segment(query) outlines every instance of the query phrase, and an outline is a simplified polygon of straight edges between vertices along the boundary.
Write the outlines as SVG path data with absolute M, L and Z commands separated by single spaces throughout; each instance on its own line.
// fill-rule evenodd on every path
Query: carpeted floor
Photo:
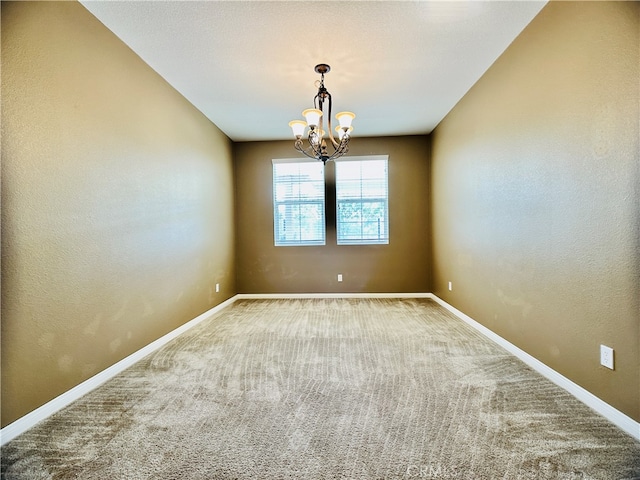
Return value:
M 640 479 L 640 443 L 505 352 L 432 301 L 411 299 L 323 299 L 319 300 L 240 300 L 57 414 L 7 444 L 2 450 L 2 477 L 8 479 L 405 479 L 413 478 L 498 479 Z

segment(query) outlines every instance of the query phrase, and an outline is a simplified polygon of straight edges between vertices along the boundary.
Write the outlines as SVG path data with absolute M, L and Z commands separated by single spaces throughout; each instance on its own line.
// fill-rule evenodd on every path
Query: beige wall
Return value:
M 433 136 L 432 171 L 434 254 L 434 293 L 637 421 L 640 417 L 639 204 L 639 120 L 640 4 L 636 2 L 553 2 L 548 5 L 436 129 Z M 599 366 L 599 344 L 615 348 L 616 371 Z M 447 290 L 447 281 L 453 282 L 453 292 Z
M 2 426 L 6 425 L 234 294 L 233 180 L 230 141 L 77 2 L 2 2 Z M 221 283 L 221 293 L 215 293 L 215 282 Z
M 426 292 L 430 290 L 429 229 L 428 205 L 429 167 L 429 140 L 425 136 L 373 138 L 353 138 L 349 156 L 389 154 L 389 207 L 390 245 L 348 246 L 337 246 L 335 227 L 335 199 L 326 198 L 327 229 L 326 246 L 274 247 L 272 193 L 272 159 L 304 157 L 293 149 L 293 141 L 240 143 L 234 145 L 234 157 L 236 172 L 237 285 L 239 293 L 365 292 Z M 328 162 L 325 173 L 328 185 L 333 182 L 334 162 Z M 337 273 L 343 274 L 343 283 L 337 283 Z
M 274 247 L 270 159 L 296 157 L 291 141 L 244 143 L 232 143 L 80 5 L 72 2 L 2 2 L 2 426 L 7 424 L 236 293 L 337 292 L 433 292 L 628 415 L 640 421 L 639 233 L 639 3 L 550 3 L 433 133 L 432 166 L 428 137 L 354 138 L 351 155 L 389 154 L 391 243 L 387 246 L 335 246 L 334 204 L 329 201 L 326 247 Z M 616 349 L 616 370 L 612 372 L 597 365 L 600 342 Z

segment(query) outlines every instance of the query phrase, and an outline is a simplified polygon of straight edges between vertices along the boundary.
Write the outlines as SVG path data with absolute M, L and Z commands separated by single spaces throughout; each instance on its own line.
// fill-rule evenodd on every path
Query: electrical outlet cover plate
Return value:
M 600 361 L 601 365 L 606 367 L 614 371 L 614 350 L 610 347 L 601 344 L 600 349 Z

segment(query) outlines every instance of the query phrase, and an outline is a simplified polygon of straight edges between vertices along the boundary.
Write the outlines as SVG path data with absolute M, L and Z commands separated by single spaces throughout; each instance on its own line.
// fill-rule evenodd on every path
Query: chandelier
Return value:
M 351 112 L 340 112 L 335 116 L 340 125 L 335 128 L 338 135 L 338 141 L 334 138 L 331 125 L 332 96 L 324 86 L 324 75 L 330 71 L 330 66 L 326 64 L 315 65 L 315 72 L 321 75 L 317 94 L 314 98 L 314 108 L 305 110 L 301 113 L 307 121 L 295 120 L 288 123 L 295 137 L 294 147 L 308 157 L 320 160 L 324 163 L 339 157 L 347 153 L 350 136 L 352 129 L 351 122 L 355 118 L 355 114 Z M 333 148 L 333 154 L 327 150 L 327 139 L 324 138 L 326 133 L 323 129 L 323 116 L 325 101 L 327 105 L 327 124 L 328 138 Z M 306 148 L 302 139 L 307 125 L 309 129 L 307 135 L 308 145 Z

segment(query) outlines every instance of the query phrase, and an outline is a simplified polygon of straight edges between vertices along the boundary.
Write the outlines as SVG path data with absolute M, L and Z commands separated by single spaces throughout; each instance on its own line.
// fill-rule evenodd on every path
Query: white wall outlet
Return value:
M 338 282 L 342 282 L 343 281 L 343 277 L 342 274 L 338 274 L 337 276 L 337 280 Z
M 216 283 L 215 288 L 216 293 L 218 293 L 220 290 L 220 284 L 218 283 Z
M 606 367 L 614 371 L 614 352 L 613 348 L 604 345 L 600 345 L 600 361 L 601 365 Z
M 452 283 L 450 280 L 448 283 L 448 290 L 451 291 L 452 291 Z

